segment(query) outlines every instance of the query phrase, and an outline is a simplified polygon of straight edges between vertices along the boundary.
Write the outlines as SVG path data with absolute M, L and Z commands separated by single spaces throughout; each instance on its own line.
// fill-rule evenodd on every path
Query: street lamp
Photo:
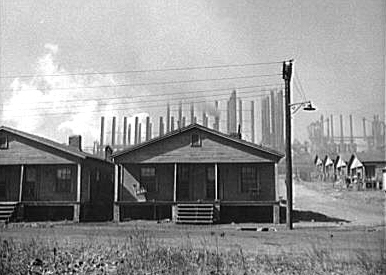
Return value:
M 293 195 L 292 172 L 292 164 L 291 131 L 291 109 L 294 110 L 292 114 L 296 113 L 303 106 L 303 110 L 310 111 L 315 110 L 310 101 L 307 101 L 296 103 L 291 104 L 291 88 L 290 88 L 292 73 L 292 68 L 293 60 L 283 61 L 283 78 L 285 82 L 285 122 L 286 154 L 286 181 L 285 179 L 286 186 L 287 202 L 286 213 L 286 223 L 287 229 L 293 229 L 292 217 L 293 203 Z

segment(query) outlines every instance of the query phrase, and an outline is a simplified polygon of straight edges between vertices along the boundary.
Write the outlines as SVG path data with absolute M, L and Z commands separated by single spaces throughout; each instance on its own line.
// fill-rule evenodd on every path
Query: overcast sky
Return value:
M 348 115 L 352 114 L 359 122 L 354 124 L 356 134 L 361 135 L 361 117 L 371 118 L 375 113 L 385 118 L 385 48 L 386 0 L 339 0 L 213 1 L 168 1 L 85 0 L 71 1 L 39 0 L 33 1 L 1 0 L 0 65 L 1 86 L 0 97 L 0 123 L 49 137 L 64 142 L 70 133 L 83 134 L 88 142 L 99 137 L 99 116 L 116 117 L 151 114 L 156 127 L 159 115 L 164 115 L 166 102 L 182 101 L 188 103 L 193 100 L 212 104 L 215 99 L 220 100 L 220 109 L 224 109 L 228 90 L 201 92 L 194 91 L 230 89 L 237 87 L 271 85 L 282 84 L 281 74 L 281 64 L 198 70 L 119 74 L 75 75 L 79 73 L 95 73 L 182 67 L 273 62 L 295 58 L 295 69 L 307 99 L 312 100 L 318 109 L 315 113 L 298 112 L 294 117 L 294 137 L 303 140 L 307 138 L 306 125 L 324 115 L 334 114 L 338 127 L 338 115 L 343 114 L 348 123 Z M 165 82 L 197 79 L 242 77 L 225 81 L 188 82 L 174 84 L 110 87 L 123 84 Z M 244 99 L 246 113 L 250 105 L 249 101 L 260 98 L 264 91 L 257 87 L 252 89 L 240 89 L 239 97 Z M 293 101 L 303 101 L 298 89 L 293 89 Z M 97 86 L 101 88 L 78 89 L 85 86 Z M 63 77 L 35 77 L 55 74 Z M 208 108 L 205 104 L 197 108 Z M 183 110 L 190 110 L 187 104 Z

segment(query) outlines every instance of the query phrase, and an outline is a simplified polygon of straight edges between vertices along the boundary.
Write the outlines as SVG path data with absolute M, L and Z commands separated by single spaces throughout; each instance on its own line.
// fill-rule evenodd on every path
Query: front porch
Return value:
M 214 201 L 210 202 L 206 201 L 197 202 L 185 201 L 174 202 L 170 201 L 157 201 L 135 202 L 116 202 L 114 205 L 114 218 L 115 222 L 142 219 L 146 220 L 171 221 L 179 223 L 183 223 L 178 215 L 180 209 L 186 207 L 192 208 L 198 215 L 200 211 L 199 207 L 206 207 L 206 213 L 211 208 L 213 212 L 210 221 L 207 219 L 201 220 L 196 218 L 187 223 L 198 223 L 249 222 L 253 222 L 272 223 L 276 224 L 280 223 L 280 206 L 278 201 Z
M 0 212 L 5 215 L 0 215 L 0 220 L 9 221 L 9 220 L 22 221 L 65 220 L 72 220 L 78 222 L 80 218 L 81 168 L 80 164 L 36 165 L 6 165 L 0 166 Z

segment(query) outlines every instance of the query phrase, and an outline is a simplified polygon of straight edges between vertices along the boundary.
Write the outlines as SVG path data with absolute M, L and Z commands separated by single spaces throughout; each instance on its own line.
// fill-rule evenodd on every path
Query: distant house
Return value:
M 324 164 L 322 159 L 317 155 L 316 155 L 314 159 L 315 170 L 314 171 L 314 178 L 316 178 L 318 180 L 323 180 L 324 176 Z
M 338 180 L 345 181 L 349 174 L 348 167 L 348 163 L 350 159 L 351 156 L 349 154 L 341 153 L 343 154 L 338 154 L 335 158 L 334 164 L 335 170 L 336 179 Z
M 64 145 L 44 138 L 7 127 L 0 126 L 0 218 L 7 219 L 11 217 L 21 220 L 61 220 L 65 219 L 77 221 L 98 220 L 107 220 L 112 219 L 112 213 L 114 165 L 110 162 L 81 151 L 81 136 L 70 136 L 69 145 Z
M 197 124 L 193 124 L 114 154 L 112 156 L 117 167 L 115 193 L 115 207 L 114 216 L 115 220 L 140 219 L 171 219 L 177 222 L 200 223 L 218 221 L 246 221 L 279 222 L 279 212 L 277 163 L 283 157 L 282 153 L 219 132 Z
M 369 188 L 374 188 L 379 189 L 386 184 L 383 179 L 383 171 L 386 166 L 386 159 L 385 152 L 380 151 L 375 153 L 357 153 L 352 155 L 348 165 L 350 174 L 351 182 L 356 183 L 359 187 L 364 189 Z
M 330 156 L 326 155 L 323 161 L 324 169 L 324 180 L 327 181 L 334 181 L 335 179 L 335 170 L 334 163 L 333 159 L 330 158 Z

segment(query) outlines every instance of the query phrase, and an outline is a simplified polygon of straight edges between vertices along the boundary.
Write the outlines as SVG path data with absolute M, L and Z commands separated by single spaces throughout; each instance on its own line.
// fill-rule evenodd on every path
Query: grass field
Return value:
M 149 221 L 135 221 L 116 224 L 112 223 L 90 224 L 54 223 L 31 223 L 9 224 L 0 229 L 0 274 L 59 274 L 385 274 L 386 268 L 384 212 L 384 192 L 354 192 L 343 191 L 335 192 L 331 186 L 326 184 L 302 183 L 295 185 L 295 209 L 300 213 L 306 211 L 333 218 L 322 222 L 303 220 L 295 224 L 295 230 L 287 231 L 284 225 L 275 226 L 276 231 L 242 231 L 241 228 L 264 227 L 272 227 L 272 224 L 223 224 L 204 226 L 177 225 L 170 223 L 160 223 Z M 348 222 L 335 222 L 337 218 Z

